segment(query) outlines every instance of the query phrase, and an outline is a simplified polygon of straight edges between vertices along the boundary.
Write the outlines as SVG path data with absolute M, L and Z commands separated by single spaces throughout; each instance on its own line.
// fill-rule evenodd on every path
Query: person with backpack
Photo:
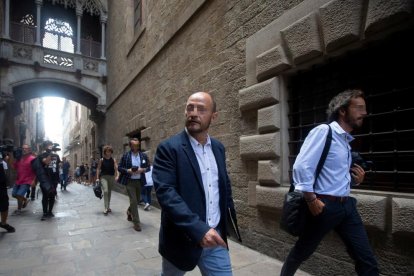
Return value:
M 365 228 L 356 207 L 356 199 L 350 196 L 351 184 L 364 182 L 365 170 L 360 166 L 352 163 L 350 142 L 354 139 L 350 133 L 354 130 L 360 128 L 367 114 L 365 100 L 363 92 L 359 90 L 347 90 L 335 96 L 330 102 L 327 111 L 329 126 L 324 124 L 318 126 L 310 131 L 303 144 L 293 166 L 293 183 L 295 187 L 295 191 L 302 192 L 310 212 L 309 218 L 306 223 L 305 228 L 285 261 L 280 276 L 293 276 L 303 261 L 310 257 L 326 234 L 333 230 L 338 233 L 345 245 L 350 255 L 355 260 L 355 270 L 358 275 L 379 275 L 378 264 L 371 248 Z M 319 159 L 323 150 L 330 126 L 332 130 L 332 141 L 323 166 L 318 177 L 315 182 L 315 173 Z
M 115 183 L 118 178 L 118 170 L 116 160 L 112 157 L 113 151 L 112 147 L 109 145 L 103 146 L 103 157 L 99 161 L 97 166 L 96 177 L 101 183 L 103 189 L 104 195 L 104 215 L 106 215 L 110 212 L 112 212 L 110 206 L 111 192 Z

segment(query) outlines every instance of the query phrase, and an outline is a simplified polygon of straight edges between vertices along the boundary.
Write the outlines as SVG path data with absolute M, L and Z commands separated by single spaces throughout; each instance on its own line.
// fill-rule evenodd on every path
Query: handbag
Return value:
M 96 197 L 100 199 L 102 199 L 103 195 L 102 191 L 101 182 L 99 181 L 98 180 L 93 188 L 93 191 Z
M 292 182 L 289 191 L 285 196 L 283 206 L 281 218 L 280 223 L 280 228 L 290 234 L 294 236 L 298 236 L 302 234 L 305 228 L 306 223 L 308 218 L 310 214 L 306 201 L 302 192 L 294 190 L 293 180 Z M 316 169 L 315 180 L 313 186 L 315 189 L 315 184 L 318 177 L 328 154 L 332 139 L 332 131 L 330 126 L 328 125 L 329 129 L 324 148 L 322 153 Z

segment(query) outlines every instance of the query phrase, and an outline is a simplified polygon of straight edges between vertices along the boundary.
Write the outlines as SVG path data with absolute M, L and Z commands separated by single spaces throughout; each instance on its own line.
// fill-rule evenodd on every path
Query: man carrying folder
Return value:
M 162 209 L 159 242 L 159 251 L 162 256 L 162 275 L 182 275 L 198 266 L 203 275 L 232 275 L 231 264 L 227 244 L 227 233 L 238 233 L 230 182 L 226 168 L 224 146 L 218 141 L 208 135 L 209 124 L 216 119 L 218 114 L 214 100 L 208 92 L 198 92 L 193 94 L 188 98 L 185 110 L 185 130 L 161 143 L 158 147 L 154 160 L 153 179 L 157 198 Z M 233 214 L 232 223 L 228 218 L 229 214 Z M 232 232 L 228 226 L 236 228 Z M 239 235 L 234 238 L 241 239 Z

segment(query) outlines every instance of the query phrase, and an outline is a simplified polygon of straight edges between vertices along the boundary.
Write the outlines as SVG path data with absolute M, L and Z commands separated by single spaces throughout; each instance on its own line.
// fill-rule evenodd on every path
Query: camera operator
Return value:
M 35 158 L 32 154 L 30 146 L 26 144 L 24 144 L 21 149 L 15 150 L 11 159 L 13 166 L 16 171 L 17 175 L 14 187 L 13 186 L 12 196 L 16 198 L 18 207 L 14 214 L 18 215 L 21 214 L 21 209 L 27 207 L 28 200 L 25 196 L 28 191 L 29 191 L 35 180 L 35 174 L 31 167 L 31 161 L 35 159 Z
M 56 190 L 57 183 L 55 186 L 56 178 L 56 173 L 53 172 L 53 163 L 52 165 L 53 157 L 53 153 L 48 149 L 46 144 L 43 145 L 46 146 L 46 151 L 45 151 L 37 157 L 33 161 L 31 165 L 36 174 L 37 180 L 39 181 L 41 190 L 43 195 L 42 198 L 42 202 L 43 214 L 41 220 L 43 221 L 54 216 L 52 212 L 55 201 L 55 197 L 57 193 Z
M 50 141 L 45 141 L 43 144 L 43 148 L 44 148 L 46 152 L 50 153 L 51 158 L 51 162 L 49 163 L 48 168 L 49 169 L 52 183 L 54 185 L 55 191 L 60 181 L 59 169 L 61 161 L 59 155 L 55 152 L 61 149 L 57 148 L 58 144 L 54 143 Z M 48 216 L 53 217 L 54 217 L 54 214 L 50 211 L 49 213 L 48 211 Z
M 3 165 L 7 158 L 6 152 L 0 151 L 0 205 L 0 215 L 1 217 L 0 228 L 6 229 L 8 233 L 15 232 L 15 228 L 8 224 L 7 225 L 8 211 L 9 203 L 9 199 L 7 191 L 7 179 L 4 167 Z M 4 153 L 4 157 L 3 159 L 3 155 Z

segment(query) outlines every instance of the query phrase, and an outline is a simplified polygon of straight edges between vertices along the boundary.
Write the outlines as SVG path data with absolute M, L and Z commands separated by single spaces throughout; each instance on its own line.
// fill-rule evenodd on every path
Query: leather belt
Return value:
M 341 202 L 345 202 L 347 201 L 349 197 L 347 196 L 339 197 L 341 196 L 336 196 L 320 194 L 317 194 L 317 197 L 320 198 L 325 198 L 331 201 L 339 202 L 343 203 Z

